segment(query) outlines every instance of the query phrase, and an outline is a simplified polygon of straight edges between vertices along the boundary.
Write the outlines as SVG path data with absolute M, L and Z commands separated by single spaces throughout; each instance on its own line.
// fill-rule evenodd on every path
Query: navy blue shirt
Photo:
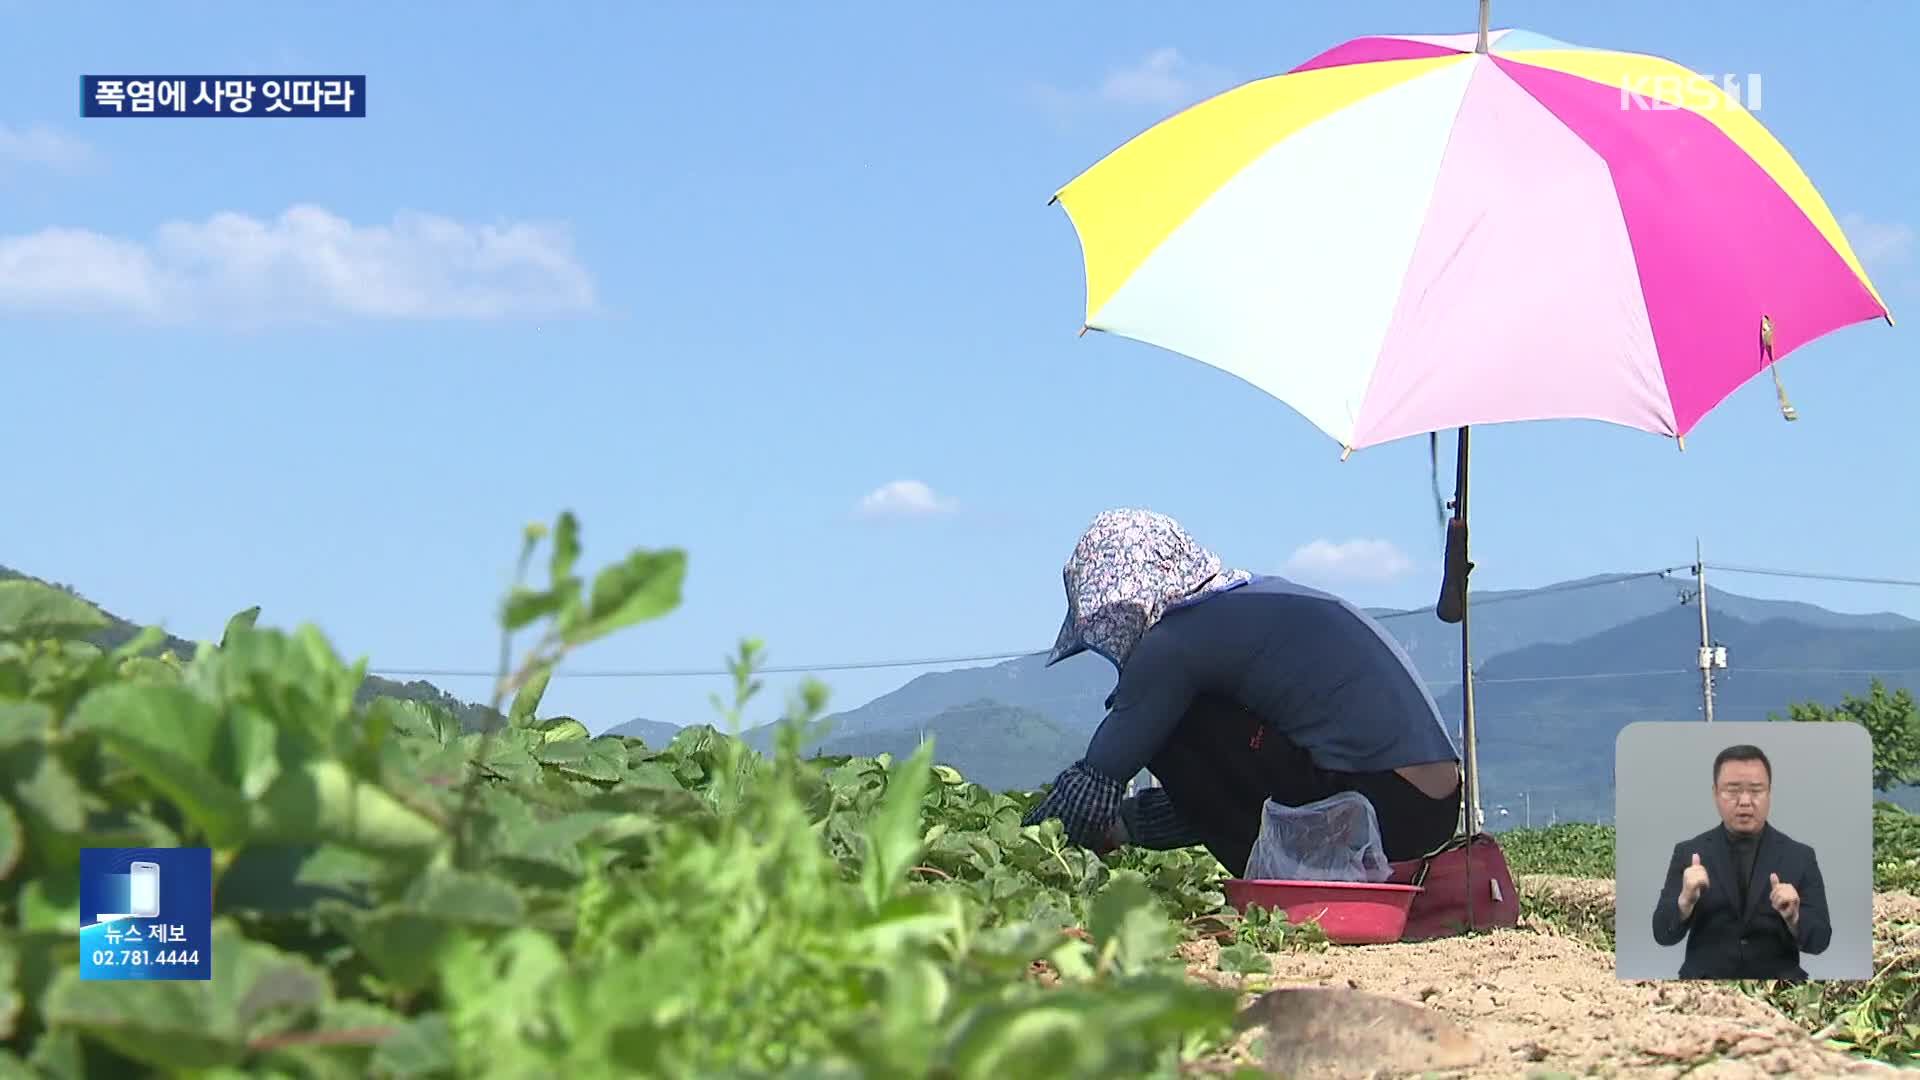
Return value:
M 1403 649 L 1375 620 L 1339 597 L 1276 577 L 1259 577 L 1246 584 L 1167 612 L 1138 642 L 1122 670 L 1105 719 L 1091 741 L 1083 763 L 1091 771 L 1122 784 L 1143 769 L 1175 730 L 1196 695 L 1206 694 L 1234 700 L 1307 753 L 1320 768 L 1343 772 L 1378 772 L 1419 764 L 1460 759 L 1435 702 Z

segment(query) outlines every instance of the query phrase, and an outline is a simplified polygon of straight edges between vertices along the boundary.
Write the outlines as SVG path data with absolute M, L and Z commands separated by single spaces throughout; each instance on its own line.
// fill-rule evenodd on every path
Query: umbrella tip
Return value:
M 1076 334 L 1077 337 L 1083 337 L 1089 331 L 1089 327 L 1083 324 L 1083 325 Z
M 1676 436 L 1676 443 L 1680 452 L 1684 453 L 1686 448 L 1684 435 Z
M 1342 451 L 1340 457 L 1340 461 L 1344 462 L 1349 458 L 1353 451 L 1353 447 L 1343 445 Z

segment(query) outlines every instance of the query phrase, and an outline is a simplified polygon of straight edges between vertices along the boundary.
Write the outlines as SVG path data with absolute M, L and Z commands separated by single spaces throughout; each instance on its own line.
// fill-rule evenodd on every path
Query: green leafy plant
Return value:
M 1589 823 L 1562 823 L 1543 828 L 1510 830 L 1499 834 L 1499 843 L 1513 873 L 1595 878 L 1613 878 L 1614 872 L 1615 838 L 1613 827 Z
M 1838 707 L 1812 702 L 1795 703 L 1789 707 L 1787 720 L 1795 722 L 1850 722 L 1859 724 L 1867 731 L 1872 743 L 1872 774 L 1875 791 L 1885 792 L 1906 784 L 1920 782 L 1920 708 L 1911 692 L 1903 688 L 1891 693 L 1880 679 L 1871 680 L 1867 695 L 1861 698 L 1847 693 Z
M 1324 949 L 1329 945 L 1326 935 L 1316 922 L 1290 923 L 1283 912 L 1251 904 L 1241 916 L 1224 920 L 1232 925 L 1232 942 L 1222 946 L 1219 956 L 1220 969 L 1241 974 L 1266 974 L 1271 970 L 1271 954 L 1287 951 L 1306 951 Z
M 556 667 L 575 648 L 675 607 L 686 567 L 679 551 L 639 551 L 584 580 L 578 522 L 563 514 L 551 529 L 529 528 L 501 614 L 501 663 L 492 707 L 508 724 L 468 733 L 453 714 L 421 700 L 356 700 L 366 665 L 343 663 L 316 628 L 262 629 L 252 608 L 189 658 L 152 658 L 153 634 L 107 652 L 84 642 L 105 620 L 83 599 L 27 581 L 0 584 L 0 1076 L 267 1075 L 295 1077 L 636 1075 L 1077 1076 L 1167 1074 L 1229 1028 L 1235 996 L 1188 981 L 1174 952 L 1181 919 L 1218 903 L 1217 875 L 1191 853 L 1131 853 L 1104 861 L 1067 844 L 1057 824 L 1020 826 L 1032 796 L 991 793 L 932 763 L 930 744 L 905 760 L 803 757 L 828 695 L 810 682 L 790 702 L 771 758 L 708 725 L 687 729 L 666 747 L 591 735 L 576 719 L 540 714 L 540 701 Z M 216 871 L 212 982 L 83 982 L 78 975 L 77 863 L 81 846 L 210 846 Z M 762 645 L 748 638 L 733 661 L 733 701 L 717 702 L 731 731 L 759 686 Z M 549 545 L 544 586 L 524 581 L 543 542 Z M 1038 963 L 1056 976 L 1051 989 L 1030 976 Z M 534 643 L 516 659 L 512 641 L 524 632 Z

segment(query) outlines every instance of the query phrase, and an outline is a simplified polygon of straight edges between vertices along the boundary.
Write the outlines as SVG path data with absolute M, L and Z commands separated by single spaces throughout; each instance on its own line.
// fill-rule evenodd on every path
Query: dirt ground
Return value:
M 1555 925 L 1524 918 L 1521 929 L 1420 944 L 1349 947 L 1274 955 L 1274 978 L 1250 984 L 1216 970 L 1217 942 L 1200 940 L 1184 947 L 1193 977 L 1255 991 L 1291 986 L 1344 987 L 1419 1004 L 1427 1011 L 1371 1019 L 1375 1047 L 1330 1048 L 1315 1065 L 1328 1076 L 1415 1075 L 1488 1079 L 1599 1076 L 1716 1078 L 1911 1075 L 1826 1048 L 1769 1006 L 1729 987 L 1695 983 L 1621 982 L 1615 977 L 1613 956 Z M 1591 920 L 1612 921 L 1612 882 L 1532 878 L 1521 881 L 1522 891 Z M 1920 948 L 1920 897 L 1893 893 L 1876 897 L 1876 918 L 1883 944 Z M 1251 1031 L 1233 1055 L 1245 1063 L 1257 1062 L 1255 1037 L 1275 1037 Z M 1295 1026 L 1291 1043 L 1324 1042 L 1317 1028 Z

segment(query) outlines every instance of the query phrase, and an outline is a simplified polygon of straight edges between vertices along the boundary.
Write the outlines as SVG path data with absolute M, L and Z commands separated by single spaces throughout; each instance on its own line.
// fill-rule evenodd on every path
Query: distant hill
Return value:
M 947 708 L 918 726 L 830 737 L 817 748 L 820 755 L 875 755 L 885 752 L 902 758 L 911 754 L 926 735 L 934 738 L 939 761 L 964 764 L 960 771 L 970 780 L 996 790 L 1029 790 L 1054 779 L 1061 765 L 1078 757 L 1085 750 L 1086 734 L 1066 729 L 1039 712 L 983 699 Z
M 1529 646 L 1489 660 L 1476 676 L 1476 717 L 1480 739 L 1484 802 L 1511 800 L 1531 790 L 1537 817 L 1543 805 L 1556 806 L 1562 819 L 1602 820 L 1613 814 L 1612 753 L 1619 730 L 1636 720 L 1689 721 L 1701 719 L 1701 681 L 1689 650 L 1698 637 L 1698 613 L 1689 606 L 1648 616 L 1570 644 Z M 1779 617 L 1753 623 L 1727 613 L 1728 605 L 1712 612 L 1712 636 L 1729 649 L 1729 670 L 1715 674 L 1715 716 L 1721 721 L 1757 721 L 1786 713 L 1789 703 L 1807 700 L 1836 705 L 1846 693 L 1860 694 L 1876 674 L 1891 687 L 1920 689 L 1920 626 L 1881 630 L 1812 625 Z M 1460 721 L 1458 692 L 1439 698 L 1450 725 Z
M 636 718 L 611 728 L 600 734 L 637 738 L 651 747 L 662 748 L 670 744 L 682 729 L 674 724 L 640 718 Z
M 408 700 L 414 700 L 440 707 L 458 717 L 466 730 L 477 731 L 504 722 L 504 717 L 485 706 L 463 702 L 423 679 L 404 683 L 368 675 L 357 694 L 357 699 L 364 702 L 380 696 Z M 116 648 L 133 639 L 141 631 L 139 626 L 108 611 L 70 586 L 46 581 L 0 565 L 0 580 L 27 579 L 59 589 L 94 604 L 109 621 L 109 626 L 92 637 L 92 643 L 104 649 Z M 154 655 L 171 652 L 183 659 L 191 658 L 198 650 L 197 643 L 169 634 L 153 650 Z
M 1681 605 L 1674 586 L 1654 578 L 1582 588 L 1559 585 L 1528 593 L 1477 593 L 1474 624 L 1477 664 L 1476 693 L 1483 801 L 1489 807 L 1532 799 L 1536 820 L 1606 820 L 1613 814 L 1612 753 L 1618 731 L 1635 720 L 1698 720 L 1701 690 L 1693 659 L 1698 636 L 1698 609 Z M 1845 693 L 1861 693 L 1876 673 L 1892 687 L 1920 687 L 1920 622 L 1895 615 L 1846 615 L 1805 604 L 1754 599 L 1714 590 L 1709 597 L 1714 637 L 1729 648 L 1730 669 L 1716 676 L 1716 718 L 1759 721 L 1801 699 L 1836 704 Z M 1113 667 L 1095 656 L 1080 656 L 1047 670 L 1033 655 L 988 666 L 920 675 L 897 690 L 832 718 L 836 749 L 869 753 L 901 745 L 906 733 L 957 707 L 992 703 L 1045 718 L 1072 738 L 1051 760 L 1035 760 L 1034 769 L 1048 778 L 1084 751 L 1085 739 L 1104 717 L 1104 699 L 1114 685 Z M 1457 664 L 1458 630 L 1421 609 L 1382 622 L 1425 666 Z M 1456 672 L 1426 671 L 1448 722 L 1458 732 L 1460 708 Z M 972 775 L 980 766 L 971 743 L 964 747 L 942 735 L 936 757 Z M 769 732 L 756 728 L 747 738 L 764 748 Z
M 1558 661 L 1563 671 L 1588 673 L 1657 668 L 1688 669 L 1697 637 L 1697 609 L 1680 604 L 1680 582 L 1655 578 L 1618 579 L 1610 574 L 1536 589 L 1474 593 L 1474 650 L 1483 677 L 1518 653 L 1581 643 L 1581 648 Z M 1040 712 L 1070 730 L 1091 732 L 1105 716 L 1104 701 L 1116 678 L 1110 663 L 1085 653 L 1048 669 L 1037 654 L 982 667 L 919 675 L 896 690 L 833 717 L 836 735 L 844 736 L 910 726 L 956 704 L 983 699 Z M 1758 599 L 1709 589 L 1709 605 L 1717 635 L 1721 621 L 1751 623 L 1779 621 L 1810 633 L 1851 632 L 1857 636 L 1821 637 L 1822 646 L 1854 658 L 1847 664 L 1751 658 L 1742 646 L 1734 663 L 1753 666 L 1920 667 L 1920 651 L 1907 649 L 1920 633 L 1920 622 L 1893 614 L 1844 615 L 1801 602 Z M 1406 649 L 1438 697 L 1457 692 L 1459 673 L 1459 627 L 1440 622 L 1430 608 L 1371 611 Z M 1593 638 L 1629 625 L 1641 626 L 1624 638 Z M 770 732 L 748 732 L 748 739 L 765 750 Z M 1641 625 L 1639 620 L 1664 616 L 1671 621 Z M 1795 630 L 1783 639 L 1789 652 Z M 1767 689 L 1780 690 L 1776 677 Z
M 1104 717 L 1103 702 L 1114 686 L 1114 669 L 1107 661 L 1087 653 L 1047 669 L 1041 656 L 1028 656 L 987 666 L 919 675 L 896 690 L 853 709 L 830 716 L 835 740 L 917 726 L 951 708 L 984 700 L 1046 716 L 1062 728 L 1080 733 L 1083 740 Z M 745 734 L 749 743 L 764 751 L 771 745 L 771 728 L 754 728 Z
M 1693 588 L 1690 577 L 1635 577 L 1621 581 L 1621 575 L 1599 575 L 1528 590 L 1475 591 L 1472 595 L 1474 653 L 1477 664 L 1524 648 L 1570 644 L 1663 612 L 1686 611 L 1695 622 L 1693 635 L 1681 641 L 1697 641 L 1697 609 L 1681 606 L 1681 597 Z M 1857 614 L 1837 613 L 1808 603 L 1747 597 L 1708 587 L 1709 611 L 1716 621 L 1722 615 L 1754 624 L 1780 618 L 1815 629 L 1920 630 L 1920 621 L 1890 613 Z M 1436 685 L 1458 684 L 1460 662 L 1458 626 L 1440 622 L 1430 607 L 1402 610 L 1370 609 L 1406 648 L 1421 673 Z

